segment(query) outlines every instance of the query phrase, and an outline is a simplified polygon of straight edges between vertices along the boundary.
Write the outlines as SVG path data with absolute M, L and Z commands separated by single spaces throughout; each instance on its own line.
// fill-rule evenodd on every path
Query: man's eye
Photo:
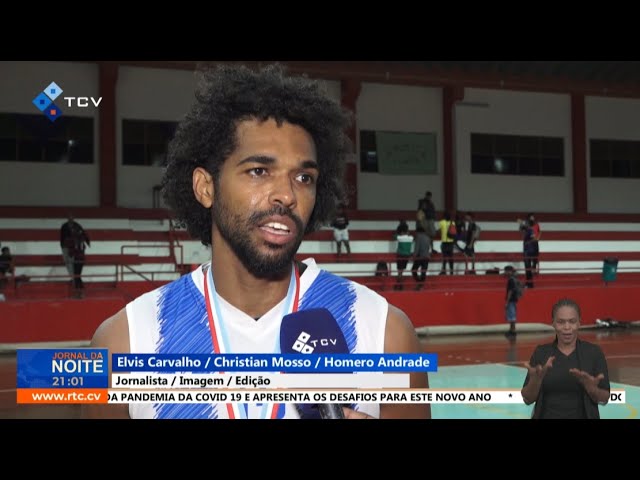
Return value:
M 253 168 L 248 172 L 252 175 L 257 176 L 261 176 L 265 174 L 266 173 L 266 169 L 261 167 L 255 167 L 257 168 Z
M 315 180 L 313 176 L 309 174 L 300 174 L 298 177 L 301 182 L 307 184 L 311 184 L 315 182 Z

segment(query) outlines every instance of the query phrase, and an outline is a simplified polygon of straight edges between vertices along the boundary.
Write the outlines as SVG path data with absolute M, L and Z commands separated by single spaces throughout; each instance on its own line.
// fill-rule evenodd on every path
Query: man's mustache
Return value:
M 250 224 L 257 224 L 261 222 L 265 219 L 276 215 L 289 217 L 295 224 L 299 232 L 303 231 L 304 228 L 302 220 L 292 212 L 289 208 L 280 205 L 276 205 L 267 211 L 261 212 L 255 212 L 250 215 L 249 220 Z

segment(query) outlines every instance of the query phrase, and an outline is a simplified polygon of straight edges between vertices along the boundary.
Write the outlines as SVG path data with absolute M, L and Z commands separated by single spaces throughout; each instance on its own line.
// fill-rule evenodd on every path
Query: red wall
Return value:
M 505 290 L 468 290 L 428 292 L 382 292 L 389 302 L 401 308 L 409 317 L 416 327 L 447 325 L 487 325 L 504 323 L 504 306 Z M 640 285 L 611 284 L 607 286 L 583 286 L 579 287 L 527 289 L 518 304 L 517 314 L 518 322 L 525 323 L 550 323 L 552 305 L 562 297 L 569 297 L 577 301 L 582 309 L 582 325 L 593 325 L 597 318 L 612 318 L 618 321 L 640 321 L 637 300 L 640 296 Z
M 125 306 L 127 300 L 115 298 L 95 299 L 51 301 L 24 301 L 16 300 L 0 303 L 0 343 L 10 343 L 89 340 L 100 323 Z M 389 291 L 381 292 L 387 299 L 406 313 L 416 326 L 490 325 L 504 323 L 504 290 L 502 289 L 403 292 Z M 549 323 L 551 306 L 561 297 L 569 296 L 582 306 L 583 324 L 594 324 L 596 318 L 612 318 L 619 321 L 637 321 L 639 316 L 637 307 L 640 296 L 640 285 L 611 284 L 607 286 L 592 286 L 570 287 L 561 289 L 543 288 L 527 290 L 518 305 L 518 321 L 524 323 Z M 141 288 L 131 284 L 130 298 L 143 292 Z

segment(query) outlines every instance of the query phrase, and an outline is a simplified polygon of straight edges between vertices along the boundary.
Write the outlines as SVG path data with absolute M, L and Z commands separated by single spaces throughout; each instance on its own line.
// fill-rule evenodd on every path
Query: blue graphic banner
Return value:
M 80 349 L 18 349 L 17 354 L 17 388 L 109 388 L 108 349 Z
M 118 372 L 247 372 L 324 373 L 381 372 L 437 372 L 437 354 L 421 354 L 295 354 L 214 354 L 210 355 L 198 354 L 112 354 L 112 372 Z

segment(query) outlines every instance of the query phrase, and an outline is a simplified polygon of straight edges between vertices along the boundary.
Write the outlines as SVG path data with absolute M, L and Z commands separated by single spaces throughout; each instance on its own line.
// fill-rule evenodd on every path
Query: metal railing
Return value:
M 128 249 L 168 249 L 170 254 L 166 256 L 172 259 L 172 264 L 174 268 L 174 272 L 179 272 L 178 263 L 177 261 L 176 250 L 180 250 L 180 265 L 182 265 L 183 257 L 183 245 L 177 245 L 173 246 L 167 245 L 160 245 L 156 244 L 148 245 L 122 245 L 120 250 L 122 255 L 126 255 L 125 250 Z M 148 279 L 143 273 L 133 268 L 129 265 L 125 265 L 123 264 L 119 270 L 120 275 L 119 277 L 120 281 L 124 281 L 124 270 L 125 266 L 131 273 L 137 274 L 142 278 L 146 280 L 155 281 L 151 279 Z M 156 263 L 166 263 L 160 261 Z M 167 273 L 165 272 L 155 272 L 158 273 Z

